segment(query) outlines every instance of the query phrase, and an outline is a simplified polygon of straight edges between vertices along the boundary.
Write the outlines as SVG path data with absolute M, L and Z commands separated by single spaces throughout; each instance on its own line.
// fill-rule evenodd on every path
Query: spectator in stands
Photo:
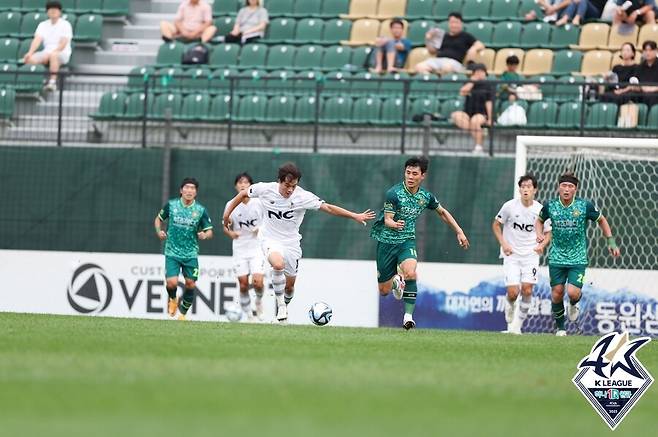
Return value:
M 478 52 L 485 48 L 484 44 L 476 39 L 472 34 L 463 31 L 463 20 L 461 14 L 456 12 L 449 13 L 448 24 L 448 33 L 444 34 L 442 30 L 438 29 L 432 29 L 426 35 L 426 46 L 429 52 L 437 56 L 419 63 L 414 67 L 418 73 L 445 72 L 460 72 L 464 71 L 464 65 L 461 63 L 468 59 L 474 59 Z
M 657 45 L 655 41 L 648 40 L 642 44 L 643 56 L 644 60 L 637 66 L 635 76 L 638 79 L 642 96 L 641 100 L 649 106 L 651 106 L 658 103 L 658 63 L 656 60 L 656 55 Z M 642 85 L 646 83 L 653 83 L 653 85 Z
M 458 127 L 464 130 L 468 130 L 475 141 L 474 153 L 483 153 L 483 126 L 491 126 L 494 90 L 493 86 L 487 82 L 487 74 L 486 67 L 482 64 L 471 64 L 469 68 L 472 70 L 471 80 L 460 88 L 460 95 L 466 97 L 464 104 L 464 110 L 453 112 L 451 116 L 453 123 Z
M 376 63 L 374 72 L 378 73 L 382 73 L 385 68 L 387 72 L 391 73 L 403 68 L 406 62 L 411 47 L 411 43 L 409 39 L 403 37 L 404 29 L 404 22 L 399 18 L 395 18 L 390 23 L 391 37 L 379 37 L 376 41 L 377 49 L 375 53 L 375 59 Z
M 639 24 L 638 21 L 642 21 L 648 24 L 654 24 L 656 19 L 656 5 L 655 0 L 616 0 L 618 6 L 613 17 L 613 24 L 619 24 L 623 23 L 634 24 Z
M 193 41 L 200 39 L 204 44 L 212 39 L 217 30 L 212 21 L 212 10 L 210 5 L 204 0 L 184 0 L 179 6 L 173 23 L 166 21 L 161 21 L 160 26 L 161 34 L 163 39 L 168 42 L 176 39 L 180 39 L 186 42 Z
M 511 82 L 508 84 L 502 84 L 501 87 L 500 99 L 503 100 L 516 101 L 516 95 L 514 90 L 518 84 L 523 78 L 517 71 L 520 64 L 519 58 L 515 55 L 511 55 L 506 58 L 506 71 L 501 74 L 500 79 L 507 82 Z
M 607 102 L 613 102 L 619 104 L 625 104 L 632 100 L 636 100 L 636 87 L 630 86 L 629 82 L 631 78 L 636 76 L 638 66 L 635 62 L 635 47 L 632 43 L 628 42 L 622 45 L 620 53 L 621 63 L 613 67 L 610 80 L 611 84 L 607 88 L 606 92 L 602 95 L 600 100 Z
M 260 6 L 260 0 L 246 0 L 246 5 L 239 10 L 234 27 L 230 33 L 225 39 L 226 42 L 246 44 L 245 43 L 254 42 L 263 37 L 269 20 L 268 12 L 265 8 Z
M 572 3 L 572 0 L 537 0 L 537 3 L 543 12 L 543 17 L 538 17 L 536 11 L 532 10 L 525 15 L 525 19 L 529 21 L 541 18 L 542 21 L 547 22 L 554 22 L 558 25 L 566 24 L 566 21 L 558 21 L 559 17 L 562 20 L 565 9 Z
M 601 18 L 602 13 L 607 2 L 607 0 L 573 0 L 565 9 L 563 15 L 556 23 L 558 26 L 566 24 L 570 20 L 573 25 L 578 26 L 585 20 Z
M 61 17 L 62 13 L 62 4 L 58 1 L 47 1 L 46 8 L 48 19 L 40 23 L 35 32 L 32 42 L 28 51 L 23 58 L 23 62 L 27 64 L 40 64 L 49 66 L 50 74 L 49 80 L 46 85 L 46 90 L 52 91 L 56 91 L 56 80 L 60 67 L 68 63 L 72 54 L 71 43 L 73 36 L 72 28 L 70 23 Z M 44 48 L 40 51 L 37 51 L 43 43 Z

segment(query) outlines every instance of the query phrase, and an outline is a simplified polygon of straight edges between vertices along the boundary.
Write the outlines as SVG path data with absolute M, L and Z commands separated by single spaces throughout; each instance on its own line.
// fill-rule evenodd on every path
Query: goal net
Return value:
M 630 310 L 633 305 L 633 317 L 639 317 L 640 332 L 644 332 L 648 321 L 653 322 L 650 313 L 653 305 L 653 318 L 657 318 L 655 305 L 658 295 L 646 296 L 636 291 L 655 290 L 655 284 L 647 284 L 649 276 L 642 276 L 642 272 L 658 270 L 658 139 L 641 139 L 532 136 L 518 136 L 517 141 L 515 179 L 526 173 L 532 173 L 537 177 L 539 188 L 537 199 L 543 203 L 557 196 L 558 177 L 566 171 L 573 171 L 581 182 L 576 195 L 592 201 L 608 219 L 623 255 L 616 260 L 608 254 L 606 242 L 597 226 L 593 223 L 588 226 L 589 270 L 596 272 L 586 275 L 579 325 L 571 324 L 570 331 L 594 334 L 615 329 L 634 331 Z M 526 322 L 526 330 L 545 332 L 552 330 L 553 324 L 551 317 L 537 315 Z M 538 286 L 537 298 L 550 299 L 550 288 L 546 277 Z M 599 273 L 595 269 L 615 269 L 612 276 Z M 619 293 L 622 289 L 628 292 Z

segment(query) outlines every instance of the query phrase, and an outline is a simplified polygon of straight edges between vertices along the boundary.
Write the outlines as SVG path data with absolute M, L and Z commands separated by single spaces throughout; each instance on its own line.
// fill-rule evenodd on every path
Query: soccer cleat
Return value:
M 558 330 L 555 335 L 559 337 L 567 336 L 567 332 L 564 330 Z
M 507 324 L 511 324 L 514 319 L 515 311 L 515 304 L 510 302 L 506 298 L 505 303 L 505 317 Z
M 278 321 L 282 323 L 286 322 L 288 317 L 287 307 L 284 303 L 284 305 L 279 305 L 277 311 L 277 315 L 276 317 Z
M 257 319 L 262 321 L 264 312 L 263 307 L 262 299 L 258 299 L 258 297 L 255 301 L 256 315 Z
M 405 313 L 403 320 L 403 327 L 405 330 L 409 330 L 415 328 L 416 325 L 414 320 L 413 319 L 411 314 Z
M 568 319 L 572 322 L 575 322 L 578 318 L 580 312 L 579 307 L 577 304 L 573 305 L 569 303 L 568 305 L 567 312 Z
M 177 319 L 181 321 L 185 321 L 186 319 L 186 315 L 181 313 L 180 313 L 177 318 Z
M 168 313 L 170 317 L 174 317 L 176 313 L 178 306 L 178 298 L 173 298 L 175 299 L 169 299 L 168 302 Z
M 393 281 L 391 286 L 391 290 L 395 299 L 400 300 L 402 299 L 403 294 L 405 287 L 405 282 L 403 278 L 400 274 L 398 274 L 393 277 Z
M 517 335 L 523 335 L 519 326 L 510 326 L 508 330 L 509 335 L 510 334 Z

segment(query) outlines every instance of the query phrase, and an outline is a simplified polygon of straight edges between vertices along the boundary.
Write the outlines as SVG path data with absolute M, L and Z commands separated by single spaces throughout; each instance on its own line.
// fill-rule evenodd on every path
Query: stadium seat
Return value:
M 182 98 L 181 94 L 175 93 L 165 93 L 155 97 L 154 102 L 149 111 L 149 118 L 160 120 L 166 119 L 166 113 L 167 109 L 170 109 L 172 118 L 179 117 L 182 105 Z
M 103 0 L 103 6 L 102 13 L 103 15 L 118 16 L 128 16 L 130 13 L 130 0 Z M 85 0 L 78 0 L 81 1 Z
M 155 88 L 156 92 L 167 92 L 180 91 L 183 73 L 183 69 L 179 66 L 170 66 L 159 69 L 155 72 L 154 76 Z
M 316 17 L 316 18 L 321 16 L 322 2 L 321 0 L 294 0 L 294 6 L 292 10 L 292 16 L 300 18 Z
M 527 120 L 527 127 L 536 128 L 546 128 L 552 125 L 555 125 L 558 109 L 558 105 L 554 102 L 539 101 L 531 104 L 528 111 Z
M 320 121 L 324 123 L 338 123 L 350 117 L 352 110 L 352 102 L 350 98 L 343 96 L 338 96 L 325 99 L 321 108 Z
M 188 94 L 183 100 L 181 110 L 177 118 L 184 121 L 202 121 L 206 119 L 209 112 L 210 104 L 210 98 L 208 94 L 204 93 Z
M 294 118 L 296 99 L 292 94 L 286 94 L 288 95 L 273 96 L 267 101 L 265 115 L 265 121 L 278 123 L 285 122 L 291 122 Z
M 425 47 L 418 47 L 411 50 L 407 59 L 407 66 L 406 64 L 407 71 L 413 72 L 415 71 L 415 67 L 418 63 L 422 62 L 427 59 L 428 59 L 432 56 Z
M 553 51 L 549 49 L 531 49 L 526 52 L 523 64 L 522 74 L 527 76 L 550 73 L 552 69 L 553 59 Z
M 495 59 L 493 73 L 499 75 L 503 73 L 506 69 L 506 60 L 509 56 L 516 55 L 519 59 L 520 65 L 523 65 L 524 56 L 525 54 L 522 49 L 514 48 L 505 48 L 497 51 Z
M 380 82 L 379 83 L 378 77 L 368 72 L 361 72 L 353 76 L 353 79 L 357 79 L 352 81 L 352 96 L 368 96 L 375 95 L 379 93 Z
M 142 119 L 144 115 L 145 105 L 145 101 L 147 106 L 152 106 L 154 96 L 149 94 L 148 101 L 146 94 L 142 93 L 134 93 L 129 95 L 126 100 L 125 111 L 123 114 L 116 114 L 116 117 L 123 119 L 132 120 Z
M 340 44 L 353 46 L 368 45 L 373 45 L 379 33 L 380 22 L 375 19 L 359 19 L 354 21 L 351 29 L 350 40 L 346 41 L 344 39 Z
M 588 23 L 583 25 L 579 36 L 579 41 L 577 45 L 570 45 L 569 47 L 573 50 L 593 50 L 603 43 L 608 41 L 610 26 L 605 23 Z
M 415 99 L 411 103 L 408 114 L 407 119 L 410 120 L 416 115 L 421 115 L 425 113 L 439 113 L 439 100 L 430 95 L 430 96 Z
M 497 23 L 494 27 L 491 46 L 492 48 L 515 47 L 520 47 L 520 43 L 522 27 L 520 23 L 509 21 Z
M 232 79 L 239 76 L 238 70 L 230 68 L 224 68 L 222 69 L 217 69 L 212 72 L 210 79 L 210 88 L 209 90 L 211 94 L 219 93 L 223 93 L 227 92 L 230 88 Z M 237 80 L 235 83 L 237 84 Z
M 317 91 L 318 86 L 320 83 L 321 75 L 317 71 L 309 70 L 310 71 L 298 72 L 295 76 L 295 94 L 302 96 L 315 95 Z
M 499 21 L 514 20 L 518 19 L 517 12 L 519 5 L 519 0 L 492 0 L 490 12 L 488 19 L 495 21 Z
M 573 72 L 577 72 L 581 71 L 582 55 L 581 51 L 567 50 L 562 50 L 554 53 L 554 57 L 552 73 L 553 74 L 558 76 L 571 74 Z
M 352 25 L 352 22 L 348 20 L 338 19 L 333 19 L 325 22 L 324 27 L 323 35 L 322 39 L 324 44 L 338 44 L 340 41 L 349 39 Z
M 396 17 L 404 17 L 406 8 L 406 4 L 407 0 L 379 0 L 378 5 L 377 12 L 374 18 L 383 19 L 390 19 Z
M 136 67 L 132 68 L 129 74 L 128 79 L 127 87 L 128 91 L 135 92 L 144 90 L 145 82 L 148 81 L 155 72 L 155 68 L 148 66 Z M 150 82 L 147 86 L 151 86 Z
M 658 24 L 645 24 L 640 29 L 637 41 L 638 41 L 637 48 L 641 48 L 642 43 L 648 40 L 654 41 L 658 41 Z
M 293 10 L 294 4 L 294 0 L 268 0 L 266 6 L 268 13 L 270 17 L 287 16 L 291 16 Z
M 479 41 L 486 45 L 490 45 L 493 41 L 492 37 L 493 35 L 493 25 L 491 22 L 481 21 L 465 23 L 465 31 L 469 33 L 475 37 Z
M 239 100 L 235 118 L 238 121 L 263 121 L 265 118 L 267 101 L 266 97 L 259 95 L 245 95 Z
M 240 48 L 239 44 L 233 44 L 227 43 L 214 47 L 210 55 L 209 60 L 209 65 L 213 67 L 224 67 L 233 66 L 237 65 Z
M 181 85 L 183 92 L 197 93 L 209 89 L 210 83 L 211 70 L 206 66 L 201 65 L 190 69 L 184 72 L 181 82 Z
M 239 0 L 218 0 L 213 2 L 213 15 L 216 16 L 227 16 L 225 15 L 235 16 L 240 8 L 245 4 Z M 270 7 L 269 2 L 267 7 L 269 12 Z
M 407 37 L 413 46 L 425 45 L 425 35 L 431 28 L 435 27 L 435 23 L 433 21 L 422 19 L 410 22 Z
M 523 20 L 526 14 L 532 11 L 534 11 L 538 20 L 543 19 L 544 15 L 543 9 L 539 3 L 535 0 L 521 0 L 517 13 L 518 19 Z
M 347 14 L 349 10 L 350 0 L 323 0 L 322 3 L 321 16 L 325 18 L 333 18 L 339 16 L 343 14 Z
M 0 0 L 0 10 L 7 11 L 11 10 L 13 11 L 17 11 L 21 9 L 21 0 Z
M 232 102 L 230 95 L 221 94 L 216 96 L 211 99 L 209 112 L 207 116 L 208 120 L 217 122 L 221 121 L 225 121 L 229 119 L 233 110 L 231 102 Z
M 5 38 L 0 40 L 0 62 L 16 62 L 18 54 L 19 43 L 18 39 L 12 38 Z
M 449 13 L 462 10 L 463 0 L 435 0 L 435 2 L 433 18 L 438 19 L 447 19 Z
M 234 83 L 236 92 L 244 95 L 248 93 L 253 94 L 266 92 L 267 83 L 261 79 L 267 76 L 267 72 L 259 69 L 251 69 L 249 70 L 243 70 L 238 76 L 239 79 Z
M 647 115 L 645 124 L 639 127 L 644 130 L 658 130 L 658 105 L 653 105 L 649 110 Z
M 424 97 L 430 95 L 434 95 L 437 90 L 437 75 L 431 74 L 423 73 L 425 74 L 417 74 L 412 76 L 410 84 L 410 95 L 412 98 L 417 97 Z
M 278 70 L 269 72 L 266 76 L 266 87 L 268 95 L 276 94 L 280 94 L 284 92 L 289 92 L 293 89 L 294 85 L 294 81 L 292 80 L 294 76 L 294 72 L 287 69 Z
M 404 72 L 397 72 L 393 74 L 388 74 L 382 77 L 379 86 L 379 94 L 386 97 L 402 97 L 404 93 L 404 84 L 409 78 L 408 73 Z
M 290 121 L 297 123 L 307 123 L 314 122 L 316 118 L 316 112 L 319 112 L 320 110 L 317 106 L 318 100 L 313 96 L 305 96 L 297 99 L 295 103 L 294 118 Z
M 17 66 L 13 63 L 5 63 L 0 65 L 0 88 L 14 87 L 16 79 Z
M 170 42 L 168 43 L 164 43 L 159 47 L 158 52 L 156 58 L 156 65 L 161 66 L 180 65 L 182 61 L 182 58 L 185 48 L 183 44 L 179 42 Z
M 285 17 L 281 18 L 276 18 L 270 21 L 269 25 L 267 27 L 267 36 L 264 41 L 273 44 L 278 44 L 287 43 L 294 38 L 296 27 L 296 20 L 290 18 Z
M 378 0 L 360 0 L 356 1 L 352 0 L 349 6 L 349 12 L 346 14 L 340 14 L 339 18 L 354 20 L 372 17 L 375 17 L 377 14 L 377 10 Z
M 533 22 L 524 25 L 520 45 L 523 48 L 533 48 L 544 47 L 549 44 L 552 26 L 547 23 L 541 22 Z
M 380 118 L 382 102 L 381 99 L 375 96 L 370 96 L 366 97 L 362 97 L 355 100 L 352 106 L 352 111 L 350 115 L 343 118 L 341 121 L 347 124 L 373 124 Z
M 333 71 L 325 76 L 324 89 L 324 94 L 340 94 L 345 95 L 350 93 L 351 83 L 346 80 L 352 77 L 352 74 L 349 72 L 337 71 Z
M 60 0 L 63 7 L 63 11 L 67 13 L 79 13 L 86 14 L 84 13 L 103 14 L 103 0 L 66 0 L 62 1 Z
M 565 24 L 564 26 L 552 26 L 551 36 L 550 41 L 546 48 L 557 49 L 566 49 L 572 45 L 576 45 L 578 42 L 580 34 L 580 27 L 569 24 Z
M 17 57 L 19 61 L 20 63 L 22 59 L 26 54 L 27 54 L 30 48 L 32 41 L 32 39 L 25 39 L 19 42 Z M 43 48 L 43 43 L 39 48 L 38 50 L 42 50 Z M 0 44 L 1 44 L 3 40 L 0 40 Z
M 98 109 L 96 112 L 90 114 L 90 117 L 95 120 L 103 121 L 116 119 L 121 117 L 125 111 L 127 96 L 124 92 L 118 91 L 111 91 L 103 94 L 100 101 Z
M 6 36 L 6 37 L 20 33 L 20 29 L 22 16 L 20 13 L 12 11 L 7 11 L 0 13 L 0 36 Z
M 239 64 L 240 68 L 248 68 L 259 67 L 264 66 L 267 54 L 267 49 L 265 45 L 261 44 L 248 44 L 242 47 L 239 58 Z
M 217 29 L 216 37 L 224 36 L 223 37 L 228 35 L 232 30 L 234 26 L 236 17 L 228 15 L 223 17 L 217 18 L 214 20 L 214 24 Z
M 448 99 L 453 98 L 459 94 L 459 90 L 464 84 L 467 78 L 464 74 L 458 73 L 454 73 L 441 76 L 441 82 L 437 84 L 437 88 L 436 97 L 443 99 Z
M 387 19 L 381 22 L 378 35 L 380 36 L 387 37 L 392 37 L 390 26 L 392 19 Z M 406 20 L 402 20 L 403 22 L 403 36 L 405 37 L 407 36 L 408 28 L 408 23 Z
M 402 15 L 408 19 L 425 19 L 433 16 L 434 4 L 434 0 L 407 0 L 406 13 Z
M 294 68 L 299 70 L 310 69 L 319 69 L 322 64 L 324 52 L 324 47 L 317 45 L 305 45 L 299 47 L 296 54 L 293 65 Z
M 10 119 L 13 115 L 15 107 L 15 91 L 9 87 L 4 89 L 0 89 L 0 119 Z
M 613 25 L 610 31 L 607 44 L 601 44 L 598 48 L 602 50 L 620 50 L 622 45 L 627 42 L 629 42 L 636 46 L 638 45 L 638 39 L 639 29 L 637 25 L 632 26 L 630 32 L 620 33 L 620 29 L 628 30 L 629 26 L 624 24 L 623 28 L 618 25 Z M 639 42 L 640 45 L 643 42 Z
M 328 70 L 343 69 L 344 67 L 352 62 L 352 49 L 348 47 L 338 46 L 331 46 L 325 50 L 321 66 L 322 70 Z
M 554 94 L 551 96 L 544 96 L 545 100 L 547 98 L 553 100 L 562 102 L 577 101 L 581 100 L 582 88 L 583 87 L 575 86 L 584 82 L 584 78 L 577 76 L 565 76 L 557 80 L 562 83 L 564 83 L 555 85 L 554 90 Z
M 379 125 L 399 125 L 403 123 L 404 107 L 404 99 L 397 97 L 388 97 L 383 100 L 381 108 L 381 113 L 379 119 L 372 120 L 371 123 Z
M 76 22 L 74 34 L 74 39 L 76 42 L 87 43 L 97 43 L 101 41 L 102 37 L 103 20 L 102 15 L 88 14 L 78 17 Z
M 548 126 L 552 128 L 565 129 L 571 129 L 580 127 L 581 111 L 581 102 L 566 102 L 559 105 L 558 115 L 555 123 L 548 123 Z
M 616 104 L 612 103 L 597 102 L 590 106 L 585 121 L 585 128 L 590 129 L 609 129 L 616 128 L 617 122 L 617 113 L 618 109 Z
M 306 18 L 297 22 L 296 30 L 294 39 L 296 44 L 304 44 L 319 43 L 323 41 L 324 29 L 324 21 L 316 18 Z M 334 43 L 338 43 L 337 39 Z
M 266 68 L 271 69 L 292 68 L 296 50 L 296 46 L 283 44 L 275 46 L 269 48 L 267 59 Z M 254 67 L 258 65 L 250 65 Z
M 45 4 L 46 3 L 42 0 L 22 0 L 21 5 L 21 9 L 26 12 L 31 12 L 36 11 L 43 12 Z
M 468 21 L 486 19 L 489 17 L 491 5 L 491 0 L 464 0 L 461 10 L 462 15 L 464 20 Z M 438 2 L 437 5 L 438 8 Z
M 47 69 L 42 65 L 26 65 L 19 66 L 17 73 L 16 86 L 17 91 L 29 93 L 39 93 L 42 89 Z
M 362 46 L 360 47 L 353 48 L 352 53 L 351 63 L 353 67 L 359 68 L 363 68 L 365 64 L 367 59 L 371 56 L 372 50 L 373 50 L 371 46 Z
M 474 58 L 473 61 L 479 63 L 484 64 L 488 71 L 492 72 L 494 69 L 494 65 L 496 53 L 494 49 L 487 48 L 483 50 L 480 50 Z
M 595 50 L 586 52 L 583 58 L 580 73 L 585 76 L 603 75 L 610 71 L 611 59 L 612 56 L 610 51 L 605 50 Z
M 459 111 L 463 111 L 464 105 L 464 100 L 461 98 L 452 98 L 447 100 L 446 100 L 441 103 L 439 112 L 443 119 L 439 124 L 446 125 L 452 125 L 451 116 L 453 112 Z
M 42 12 L 28 12 L 23 15 L 20 29 L 19 36 L 23 38 L 29 38 L 33 37 L 37 27 L 41 22 L 47 19 L 46 13 Z

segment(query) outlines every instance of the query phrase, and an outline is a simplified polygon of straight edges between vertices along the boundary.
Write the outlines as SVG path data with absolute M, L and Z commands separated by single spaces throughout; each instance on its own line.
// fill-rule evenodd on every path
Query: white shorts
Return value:
M 254 256 L 246 257 L 233 257 L 233 268 L 236 275 L 238 277 L 257 274 L 265 274 L 265 258 L 261 252 L 262 251 L 257 251 Z
M 46 52 L 44 49 L 33 54 L 33 58 L 39 63 L 43 63 L 50 58 L 51 52 Z M 69 62 L 71 55 L 70 53 L 60 52 L 58 57 L 61 65 L 65 65 Z
M 430 58 L 424 61 L 423 60 L 423 64 L 428 65 L 432 70 L 437 71 L 449 71 L 457 73 L 465 71 L 465 69 L 462 63 L 451 58 L 441 57 L 436 57 L 434 58 Z
M 518 285 L 522 283 L 535 284 L 539 281 L 537 277 L 539 265 L 538 258 L 520 258 L 506 257 L 504 260 L 503 265 L 505 280 L 505 286 Z
M 276 252 L 282 254 L 284 258 L 284 274 L 289 277 L 293 277 L 297 276 L 299 260 L 302 258 L 302 251 L 300 246 L 298 243 L 294 245 L 286 245 L 272 240 L 262 239 L 261 244 L 262 250 L 264 255 L 267 260 L 272 252 Z

